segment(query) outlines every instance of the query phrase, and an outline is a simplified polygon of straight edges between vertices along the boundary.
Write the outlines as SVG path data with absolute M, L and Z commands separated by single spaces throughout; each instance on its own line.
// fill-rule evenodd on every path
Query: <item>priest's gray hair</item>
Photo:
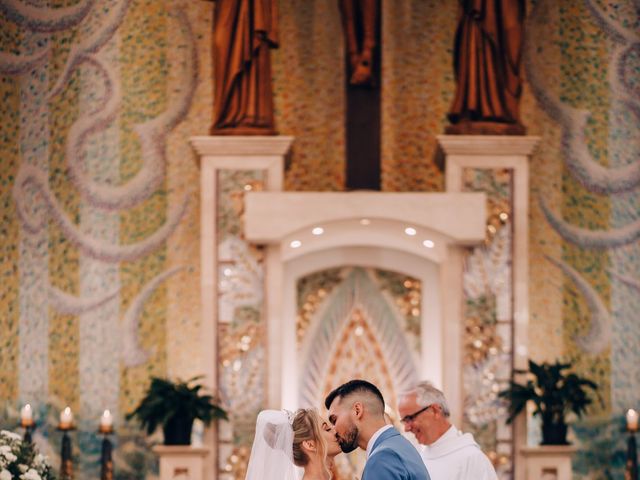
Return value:
M 450 417 L 450 411 L 445 397 L 442 391 L 438 389 L 429 381 L 423 381 L 416 384 L 413 389 L 406 393 L 407 394 L 416 393 L 416 402 L 422 407 L 436 404 L 440 406 L 445 417 Z

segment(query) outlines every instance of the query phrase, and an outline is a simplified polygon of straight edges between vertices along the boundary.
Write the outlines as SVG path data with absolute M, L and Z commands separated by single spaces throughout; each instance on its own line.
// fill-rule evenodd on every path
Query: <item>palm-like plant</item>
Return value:
M 137 418 L 141 425 L 150 436 L 158 426 L 162 426 L 166 445 L 190 445 L 191 428 L 195 419 L 200 419 L 207 425 L 214 419 L 227 419 L 226 411 L 220 407 L 212 395 L 205 395 L 201 393 L 204 387 L 203 385 L 195 382 L 203 377 L 195 377 L 185 381 L 174 382 L 161 378 L 153 377 L 148 391 L 135 410 L 127 415 L 127 419 Z
M 529 371 L 515 370 L 516 373 L 526 374 L 530 377 L 524 385 L 511 381 L 508 388 L 500 392 L 499 397 L 509 400 L 509 415 L 506 423 L 511 423 L 530 401 L 536 405 L 533 415 L 540 415 L 542 419 L 542 445 L 552 445 L 567 444 L 566 437 L 567 430 L 566 415 L 572 411 L 580 418 L 592 401 L 589 395 L 587 389 L 597 392 L 597 385 L 592 381 L 572 373 L 564 373 L 572 367 L 572 363 L 561 363 L 557 360 L 554 364 L 546 363 L 538 364 L 529 359 Z

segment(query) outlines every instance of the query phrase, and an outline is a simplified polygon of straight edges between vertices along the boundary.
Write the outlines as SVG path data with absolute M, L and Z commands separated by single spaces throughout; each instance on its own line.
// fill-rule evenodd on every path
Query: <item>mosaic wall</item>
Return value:
M 640 136 L 640 110 L 638 106 L 640 61 L 637 32 L 640 25 L 637 2 L 570 1 L 558 2 L 540 0 L 532 3 L 529 13 L 525 67 L 528 80 L 528 96 L 523 113 L 530 133 L 542 135 L 542 146 L 531 162 L 531 286 L 530 353 L 534 358 L 551 360 L 558 356 L 573 361 L 578 371 L 599 383 L 602 403 L 596 401 L 585 418 L 574 425 L 575 441 L 580 448 L 573 471 L 578 478 L 623 478 L 624 438 L 621 432 L 622 416 L 626 409 L 640 405 L 640 378 L 636 369 L 640 328 L 637 320 L 640 247 L 637 234 L 640 193 Z
M 221 170 L 218 174 L 218 275 L 219 281 L 218 340 L 219 358 L 218 371 L 219 393 L 224 406 L 229 412 L 229 421 L 222 423 L 219 434 L 219 465 L 220 479 L 244 478 L 251 448 L 257 415 L 266 403 L 266 337 L 266 325 L 263 319 L 264 282 L 263 251 L 245 241 L 242 229 L 245 192 L 261 190 L 265 180 L 265 173 L 257 171 L 241 171 Z
M 50 426 L 38 430 L 39 440 L 55 454 L 58 438 L 52 430 L 57 410 L 68 403 L 79 418 L 78 451 L 88 473 L 98 448 L 93 430 L 102 408 L 111 408 L 118 420 L 118 469 L 122 478 L 140 478 L 150 460 L 134 427 L 123 425 L 122 415 L 136 405 L 151 375 L 189 376 L 200 373 L 199 317 L 198 170 L 186 138 L 207 132 L 211 121 L 211 1 L 129 0 L 31 0 L 0 3 L 0 277 L 0 399 L 5 403 L 1 425 L 14 425 L 19 405 L 30 400 Z M 522 119 L 530 134 L 543 138 L 531 162 L 530 307 L 529 355 L 538 360 L 562 357 L 574 361 L 579 372 L 598 381 L 602 398 L 575 427 L 573 435 L 580 448 L 575 468 L 577 478 L 621 478 L 625 444 L 620 428 L 625 409 L 640 406 L 640 350 L 633 347 L 640 342 L 640 247 L 638 243 L 640 200 L 640 105 L 639 13 L 635 0 L 533 0 L 529 1 Z M 454 90 L 451 57 L 455 24 L 455 2 L 440 0 L 388 0 L 383 3 L 382 186 L 387 191 L 437 191 L 443 188 L 442 174 L 436 167 L 435 135 L 444 132 L 444 117 Z M 340 23 L 336 2 L 281 0 L 281 48 L 274 55 L 274 81 L 277 124 L 281 133 L 297 136 L 285 184 L 291 190 L 341 190 L 344 183 L 343 98 L 344 68 Z M 221 330 L 230 363 L 224 369 L 259 352 L 259 301 L 228 310 Z M 237 286 L 255 301 L 261 290 L 249 283 L 259 276 L 259 253 L 239 242 L 228 245 L 247 274 Z M 222 179 L 233 213 L 236 186 L 262 180 L 231 175 Z M 472 305 L 473 318 L 483 320 L 497 298 Z M 228 235 L 239 234 L 231 221 Z M 471 341 L 467 353 L 478 356 Z M 484 331 L 485 323 L 468 325 Z M 44 15 L 32 15 L 34 5 Z
M 0 69 L 2 96 L 0 131 L 2 238 L 2 269 L 0 375 L 1 427 L 15 427 L 20 406 L 29 401 L 38 413 L 36 439 L 55 461 L 61 440 L 55 428 L 59 410 L 70 405 L 79 427 L 73 435 L 79 478 L 96 478 L 101 441 L 95 433 L 101 412 L 108 407 L 116 418 L 116 478 L 150 478 L 156 461 L 138 427 L 122 419 L 138 403 L 152 375 L 188 378 L 200 372 L 199 318 L 198 169 L 185 138 L 205 132 L 210 121 L 211 85 L 201 77 L 210 75 L 211 4 L 199 2 L 186 6 L 170 1 L 129 0 L 59 1 L 3 2 L 0 11 Z M 203 104 L 192 102 L 197 95 Z
M 512 349 L 514 335 L 513 312 L 513 263 L 512 252 L 513 224 L 511 220 L 513 197 L 513 172 L 507 169 L 485 170 L 487 169 L 463 169 L 463 191 L 482 191 L 487 193 L 488 203 L 488 213 L 485 244 L 468 250 L 465 256 L 463 282 L 464 300 L 464 341 L 463 378 L 464 394 L 463 431 L 470 431 L 494 464 L 500 478 L 512 478 L 514 453 L 512 445 L 513 431 L 505 422 L 505 405 L 498 397 L 498 392 L 506 386 L 512 375 L 513 358 Z
M 345 76 L 343 54 L 342 30 L 337 1 L 317 0 L 279 0 L 279 25 L 280 47 L 273 55 L 274 97 L 277 128 L 281 134 L 296 136 L 291 161 L 285 176 L 285 189 L 318 191 L 331 190 L 343 190 L 345 181 L 345 131 L 343 119 L 345 114 L 344 80 Z

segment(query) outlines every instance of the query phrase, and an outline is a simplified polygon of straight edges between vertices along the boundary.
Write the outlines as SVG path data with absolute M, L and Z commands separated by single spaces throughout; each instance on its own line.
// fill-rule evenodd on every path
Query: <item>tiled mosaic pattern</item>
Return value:
M 511 478 L 513 462 L 512 431 L 505 423 L 505 408 L 497 395 L 512 376 L 512 347 L 514 332 L 512 305 L 513 300 L 512 277 L 512 223 L 513 171 L 506 169 L 485 170 L 468 168 L 463 170 L 463 191 L 483 191 L 487 193 L 487 206 L 486 237 L 485 244 L 468 251 L 465 257 L 465 268 L 463 280 L 464 298 L 464 347 L 463 376 L 464 394 L 463 431 L 470 431 L 494 464 L 501 478 Z
M 99 444 L 94 432 L 101 409 L 108 408 L 116 415 L 116 478 L 153 478 L 153 455 L 137 426 L 124 424 L 123 416 L 137 403 L 152 375 L 192 376 L 199 363 L 199 293 L 197 276 L 185 281 L 185 272 L 198 262 L 198 210 L 193 201 L 199 173 L 186 138 L 207 131 L 211 112 L 188 114 L 198 73 L 193 51 L 208 63 L 212 5 L 202 2 L 183 12 L 172 2 L 106 0 L 79 18 L 65 8 L 78 4 L 73 1 L 31 2 L 34 6 L 49 10 L 47 25 L 29 27 L 29 14 L 19 14 L 24 4 L 16 1 L 9 7 L 19 10 L 2 17 L 0 70 L 3 102 L 0 142 L 2 153 L 3 274 L 2 309 L 3 334 L 0 364 L 0 397 L 6 401 L 4 427 L 15 427 L 16 407 L 27 401 L 34 403 L 42 425 L 36 438 L 55 460 L 58 434 L 52 430 L 60 407 L 72 406 L 79 428 L 74 440 L 80 461 L 76 473 L 83 478 L 95 477 Z M 167 134 L 184 119 L 177 149 L 172 145 L 166 157 Z M 180 224 L 182 248 L 176 239 L 169 253 L 164 245 Z M 202 80 L 202 90 L 210 90 L 210 77 Z M 167 172 L 180 175 L 168 181 Z M 191 210 L 183 208 L 190 196 Z
M 244 194 L 249 191 L 261 190 L 266 178 L 265 172 L 255 171 L 221 170 L 218 174 L 218 276 L 219 280 L 218 333 L 219 362 L 218 367 L 218 382 L 221 399 L 229 414 L 229 422 L 224 422 L 219 434 L 219 470 L 221 479 L 244 478 L 253 439 L 256 418 L 266 401 L 267 372 L 266 367 L 266 325 L 263 318 L 264 256 L 262 250 L 246 243 L 242 229 L 244 209 Z
M 345 100 L 345 78 L 342 29 L 337 2 L 322 0 L 280 0 L 279 5 L 280 22 L 279 27 L 280 48 L 273 53 L 274 98 L 276 113 L 276 127 L 281 134 L 295 136 L 291 163 L 285 175 L 285 190 L 343 190 L 345 179 L 345 128 L 344 124 Z
M 625 99 L 638 94 L 630 79 L 636 77 L 640 64 L 636 55 L 631 54 L 630 31 L 637 31 L 640 20 L 633 2 L 557 2 L 533 1 L 528 32 L 536 40 L 525 59 L 531 92 L 538 102 L 531 110 L 531 132 L 543 134 L 542 150 L 534 157 L 532 165 L 532 191 L 539 194 L 532 197 L 532 270 L 530 348 L 533 356 L 551 359 L 560 355 L 575 362 L 579 372 L 595 380 L 600 386 L 603 403 L 596 402 L 587 418 L 575 424 L 576 441 L 581 449 L 574 469 L 579 478 L 622 478 L 619 424 L 622 413 L 640 402 L 637 371 L 629 366 L 637 363 L 637 348 L 631 347 L 638 338 L 637 311 L 637 292 L 632 285 L 638 276 L 638 243 L 626 240 L 617 229 L 638 220 L 638 179 L 632 172 L 640 146 L 636 135 L 639 119 L 633 104 Z M 592 231 L 603 231 L 602 239 L 596 248 L 587 244 Z M 567 224 L 583 229 L 568 236 Z M 588 112 L 589 118 L 584 124 L 581 111 Z
M 452 60 L 453 41 L 457 19 L 458 2 L 446 2 L 435 0 L 393 0 L 382 2 L 383 43 L 382 58 L 382 142 L 381 149 L 382 189 L 386 191 L 439 191 L 443 189 L 443 175 L 436 165 L 437 149 L 436 135 L 444 132 L 446 116 L 454 91 Z

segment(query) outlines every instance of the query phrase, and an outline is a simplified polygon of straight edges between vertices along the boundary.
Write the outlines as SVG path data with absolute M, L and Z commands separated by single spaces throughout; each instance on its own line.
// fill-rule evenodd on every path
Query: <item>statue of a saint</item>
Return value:
M 519 112 L 519 102 L 522 88 L 521 65 L 525 0 L 460 0 L 460 15 L 455 40 L 454 64 L 457 87 L 455 96 L 448 117 L 452 124 L 446 129 L 447 133 L 462 134 L 501 134 L 522 135 L 525 130 L 520 121 Z
M 214 121 L 211 131 L 212 135 L 276 135 L 274 121 L 270 53 L 270 49 L 278 47 L 277 10 L 277 0 L 216 0 L 213 31 L 214 91 Z
M 376 45 L 376 32 L 378 12 L 378 0 L 339 0 L 339 4 L 346 41 L 347 52 L 350 68 L 350 85 L 370 85 L 374 82 L 373 71 L 374 49 Z

